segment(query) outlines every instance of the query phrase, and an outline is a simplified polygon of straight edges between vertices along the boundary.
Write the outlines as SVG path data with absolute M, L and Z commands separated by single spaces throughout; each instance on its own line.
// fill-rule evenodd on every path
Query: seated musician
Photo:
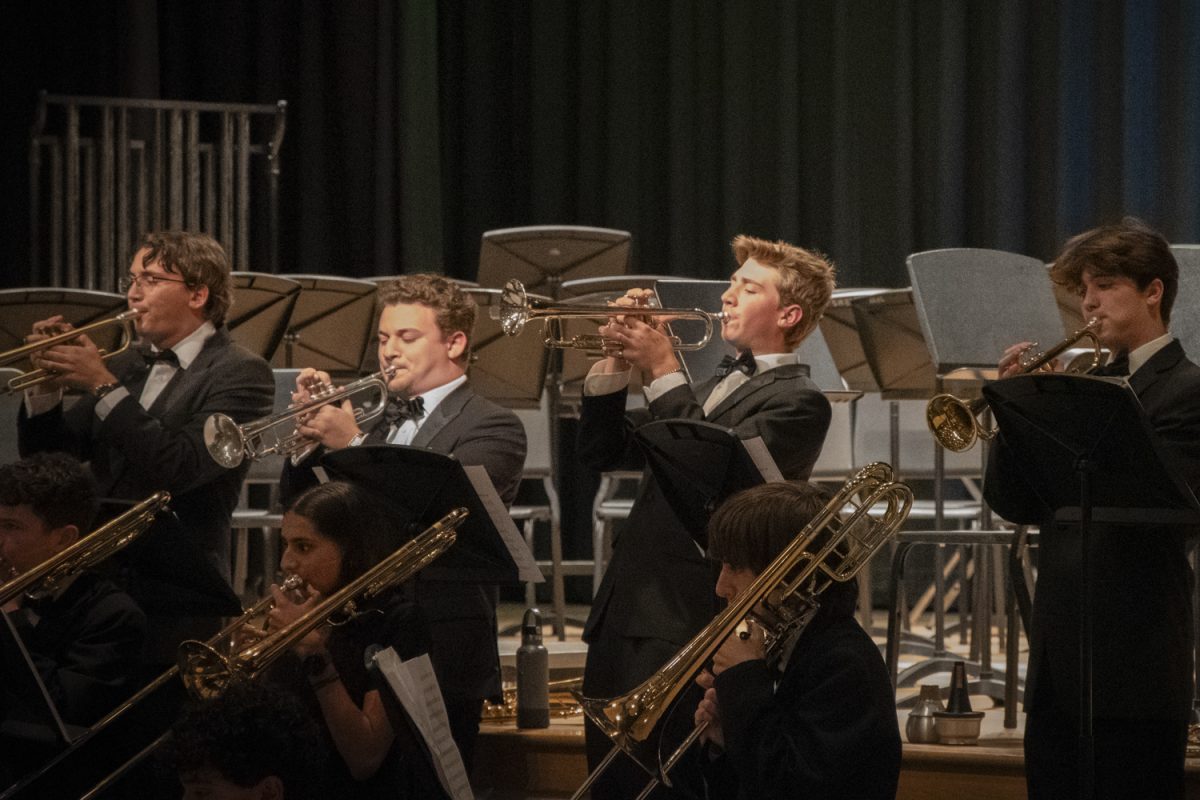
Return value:
M 318 727 L 297 698 L 288 693 L 272 690 L 252 682 L 234 683 L 221 697 L 195 705 L 174 725 L 164 759 L 173 766 L 183 786 L 183 800 L 314 800 L 325 795 L 319 793 L 319 776 L 326 754 Z
M 436 798 L 443 795 L 435 776 L 383 675 L 364 661 L 368 650 L 391 647 L 405 660 L 429 650 L 429 635 L 417 605 L 403 600 L 398 590 L 359 604 L 359 613 L 351 621 L 334 626 L 323 625 L 299 641 L 293 649 L 295 657 L 279 661 L 269 673 L 269 679 L 299 695 L 321 725 L 333 757 L 326 772 L 325 797 L 405 797 Z M 281 570 L 305 580 L 307 596 L 301 601 L 276 586 L 270 587 L 276 603 L 268 618 L 272 631 L 294 622 L 311 608 L 393 552 L 400 545 L 381 502 L 366 491 L 345 482 L 331 482 L 311 488 L 297 498 L 283 518 Z
M 89 725 L 116 706 L 134 687 L 127 683 L 141 654 L 146 635 L 146 617 L 133 600 L 110 581 L 90 571 L 80 571 L 46 591 L 37 591 L 12 599 L 3 609 L 25 646 L 62 719 L 68 724 Z M 88 471 L 76 459 L 61 453 L 38 454 L 0 467 L 0 554 L 10 567 L 6 579 L 30 570 L 75 543 L 90 531 L 98 506 L 95 483 Z M 19 717 L 32 698 L 14 696 L 9 689 L 25 685 L 11 678 L 28 667 L 14 647 L 4 647 L 5 700 L 2 712 L 5 719 Z
M 820 607 L 808 625 L 767 655 L 762 629 L 751 624 L 748 638 L 731 635 L 715 655 L 711 672 L 703 672 L 696 680 L 706 692 L 695 713 L 695 723 L 707 723 L 699 758 L 681 763 L 702 771 L 710 797 L 733 798 L 894 798 L 897 789 L 901 750 L 893 692 L 880 651 L 853 616 L 857 592 L 854 581 L 833 584 L 819 595 Z M 816 486 L 800 482 L 762 484 L 733 496 L 719 507 L 708 525 L 709 557 L 721 564 L 716 593 L 729 601 L 749 586 L 828 501 Z

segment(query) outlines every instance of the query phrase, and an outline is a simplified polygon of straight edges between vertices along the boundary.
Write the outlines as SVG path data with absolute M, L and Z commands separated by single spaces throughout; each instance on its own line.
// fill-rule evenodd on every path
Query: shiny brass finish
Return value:
M 34 342 L 0 353 L 0 367 L 14 363 L 34 354 L 71 341 L 82 335 L 116 325 L 122 326 L 124 334 L 119 346 L 111 352 L 100 351 L 103 358 L 107 359 L 127 350 L 134 338 L 133 321 L 142 313 L 134 308 L 113 316 Z M 5 393 L 14 393 L 37 386 L 54 378 L 55 374 L 50 371 L 42 369 L 34 369 L 21 374 L 9 380 L 5 388 Z
M 571 693 L 580 690 L 582 683 L 582 677 L 574 677 L 548 682 L 551 718 L 564 719 L 581 715 L 584 711 Z M 508 722 L 517 719 L 517 691 L 515 686 L 506 686 L 502 692 L 502 702 L 498 705 L 485 700 L 483 706 L 482 721 L 494 723 Z
M 0 587 L 0 607 L 23 594 L 34 592 L 52 593 L 63 580 L 101 562 L 133 541 L 149 527 L 157 514 L 165 508 L 171 496 L 167 491 L 159 491 L 35 567 L 12 577 Z
M 971 448 L 978 439 L 989 440 L 995 436 L 997 430 L 984 428 L 977 417 L 987 408 L 987 400 L 980 398 L 969 402 L 950 394 L 938 394 L 927 403 L 926 416 L 928 426 L 938 443 L 944 448 L 953 452 L 962 452 Z M 1019 374 L 1026 374 L 1037 370 L 1053 361 L 1083 339 L 1090 340 L 1093 351 L 1090 358 L 1084 362 L 1078 357 L 1072 360 L 1066 371 L 1077 374 L 1083 374 L 1095 368 L 1100 362 L 1102 349 L 1094 330 L 1100 322 L 1094 318 L 1083 327 L 1047 351 L 1028 357 L 1023 353 L 1020 362 Z
M 355 421 L 360 426 L 380 416 L 384 411 L 388 397 L 388 382 L 396 370 L 393 366 L 362 378 L 338 388 L 322 383 L 312 392 L 309 401 L 292 405 L 281 412 L 240 426 L 229 416 L 221 413 L 213 414 L 205 421 L 204 440 L 210 456 L 223 467 L 234 468 L 247 459 L 253 461 L 275 454 L 300 459 L 314 447 L 311 441 L 297 432 L 298 422 L 308 413 L 328 404 L 352 399 Z M 365 401 L 373 397 L 376 402 L 372 404 Z
M 252 680 L 309 633 L 324 624 L 335 621 L 338 615 L 354 616 L 357 602 L 372 598 L 387 589 L 403 582 L 434 561 L 454 543 L 457 529 L 468 516 L 467 508 L 459 508 L 451 512 L 377 564 L 323 600 L 291 624 L 276 631 L 271 631 L 263 638 L 237 650 L 231 655 L 224 655 L 207 642 L 185 641 L 180 645 L 178 658 L 179 670 L 185 685 L 193 696 L 202 700 L 221 696 L 233 681 Z
M 500 321 L 503 331 L 510 336 L 519 335 L 530 320 L 538 319 L 555 323 L 571 319 L 589 319 L 603 321 L 620 314 L 641 317 L 661 317 L 667 322 L 674 320 L 697 320 L 705 325 L 703 335 L 693 341 L 683 341 L 671 334 L 672 346 L 676 351 L 696 351 L 706 346 L 713 334 L 714 324 L 723 321 L 725 312 L 709 312 L 698 309 L 668 309 L 649 307 L 626 307 L 603 305 L 543 305 L 530 300 L 521 282 L 511 278 L 503 288 L 498 305 L 492 308 L 492 316 Z M 566 339 L 551 333 L 548 326 L 544 342 L 547 347 L 562 349 L 578 349 L 598 357 L 602 355 L 609 341 L 598 335 L 581 335 Z
M 782 656 L 782 647 L 809 623 L 817 605 L 817 596 L 835 582 L 849 581 L 905 521 L 912 507 L 912 494 L 907 486 L 893 481 L 891 466 L 875 462 L 859 470 L 757 578 L 652 677 L 625 695 L 605 700 L 577 696 L 586 714 L 614 742 L 614 750 L 572 797 L 578 800 L 619 749 L 627 754 L 668 786 L 668 770 L 701 732 L 698 728 L 666 762 L 659 762 L 651 733 L 672 702 L 717 651 L 725 640 L 748 621 L 763 630 L 768 662 Z

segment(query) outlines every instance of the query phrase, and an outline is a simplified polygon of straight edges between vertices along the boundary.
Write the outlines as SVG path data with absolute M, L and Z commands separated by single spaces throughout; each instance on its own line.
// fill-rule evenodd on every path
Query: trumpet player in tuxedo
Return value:
M 1182 798 L 1187 726 L 1192 698 L 1192 574 L 1187 554 L 1197 531 L 1145 523 L 1131 526 L 1093 525 L 1090 530 L 1093 597 L 1093 723 L 1095 796 L 1099 798 Z M 1178 265 L 1165 238 L 1138 219 L 1128 218 L 1070 238 L 1052 265 L 1050 278 L 1078 294 L 1083 318 L 1096 320 L 1096 338 L 1113 354 L 1109 362 L 1091 374 L 1123 378 L 1136 394 L 1165 454 L 1194 491 L 1200 489 L 1200 370 L 1168 328 L 1180 278 Z M 1077 523 L 1058 522 L 1000 433 L 990 453 L 984 496 L 998 513 L 1012 522 L 1040 524 L 1037 584 L 1033 607 L 1026 701 L 1025 755 L 1030 798 L 1079 797 L 1081 784 L 1080 699 L 1081 539 Z M 998 363 L 1001 378 L 1016 373 L 1026 342 L 1010 346 Z
M 348 403 L 323 405 L 299 422 L 298 431 L 318 447 L 299 464 L 286 463 L 280 485 L 285 503 L 316 480 L 312 468 L 324 452 L 364 444 L 394 444 L 421 447 L 453 456 L 465 465 L 483 465 L 506 506 L 514 501 L 524 463 L 527 442 L 523 426 L 514 413 L 473 392 L 467 373 L 472 331 L 477 313 L 476 303 L 452 281 L 437 275 L 415 274 L 379 286 L 378 357 L 380 371 L 390 370 L 388 407 L 369 429 L 361 429 Z M 417 581 L 409 588 L 430 626 L 433 637 L 431 659 L 443 693 L 453 735 L 469 770 L 484 698 L 501 698 L 495 610 L 497 601 L 495 586 L 467 583 Z M 298 377 L 293 402 L 308 402 L 314 385 L 329 385 L 330 375 L 306 368 Z

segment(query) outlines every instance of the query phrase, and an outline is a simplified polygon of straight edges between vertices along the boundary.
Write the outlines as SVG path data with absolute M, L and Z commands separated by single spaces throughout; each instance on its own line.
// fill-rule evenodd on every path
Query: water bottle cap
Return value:
M 522 626 L 522 644 L 540 644 L 542 639 L 540 613 L 537 608 L 530 608 L 525 611 Z

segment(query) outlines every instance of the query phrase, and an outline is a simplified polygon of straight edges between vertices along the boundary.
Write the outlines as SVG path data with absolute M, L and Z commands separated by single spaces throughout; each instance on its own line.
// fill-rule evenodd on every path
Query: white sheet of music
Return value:
M 419 732 L 429 751 L 440 783 L 452 800 L 475 800 L 459 750 L 451 736 L 447 714 L 437 680 L 428 655 L 423 655 L 403 662 L 392 647 L 378 652 L 375 657 L 376 663 Z
M 742 444 L 754 463 L 765 483 L 780 482 L 785 479 L 761 437 L 754 437 L 742 440 Z
M 501 537 L 518 569 L 518 581 L 539 583 L 545 580 L 529 548 L 505 507 L 484 467 L 480 465 L 464 465 L 463 469 Z

